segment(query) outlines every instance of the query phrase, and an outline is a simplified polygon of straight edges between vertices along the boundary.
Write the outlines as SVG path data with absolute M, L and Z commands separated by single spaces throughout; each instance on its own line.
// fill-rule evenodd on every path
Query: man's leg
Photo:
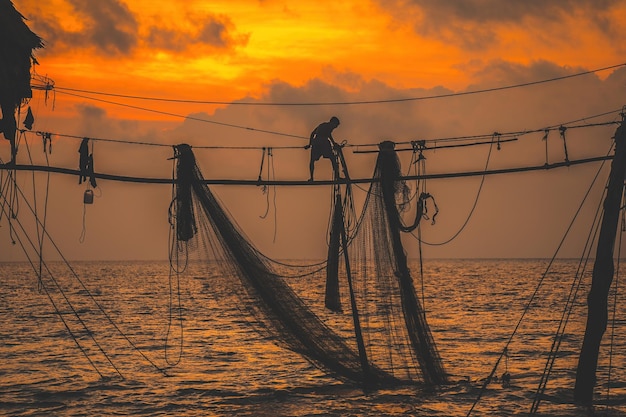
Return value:
M 313 181 L 314 171 L 314 165 L 315 161 L 312 155 L 311 155 L 309 167 L 310 172 L 310 176 L 309 181 Z
M 15 139 L 15 135 L 10 139 L 11 153 L 11 159 L 10 163 L 13 164 L 16 162 L 16 158 L 17 150 Z

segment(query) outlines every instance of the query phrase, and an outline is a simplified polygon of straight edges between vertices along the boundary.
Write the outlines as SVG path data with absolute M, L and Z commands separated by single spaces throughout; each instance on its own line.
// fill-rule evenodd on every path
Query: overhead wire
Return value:
M 305 136 L 245 126 L 197 117 L 189 115 L 184 115 L 123 103 L 77 94 L 73 91 L 127 98 L 142 98 L 138 96 L 130 96 L 75 89 L 61 88 L 60 93 L 81 98 L 143 111 L 201 122 L 213 124 L 221 126 L 274 135 L 302 139 L 309 139 Z M 476 91 L 478 92 L 495 91 L 505 89 L 522 87 L 530 85 L 554 81 L 616 68 L 626 65 L 626 63 L 612 66 L 599 69 L 541 81 L 519 84 L 512 86 Z M 502 134 L 506 136 L 521 135 L 534 132 L 532 131 L 519 131 Z M 440 98 L 454 96 L 452 95 L 442 95 L 410 99 L 413 100 L 431 98 Z M 481 137 L 484 138 L 489 137 L 489 134 L 464 137 L 468 139 Z M 546 128 L 540 130 L 551 129 L 574 122 L 568 122 Z M 600 115 L 596 115 L 583 118 L 578 120 L 585 120 L 592 118 L 599 117 Z M 456 138 L 432 139 L 431 140 L 463 139 L 463 137 Z M 455 93 L 455 95 L 465 95 L 471 92 L 465 92 L 463 93 Z M 388 102 L 387 100 L 380 100 L 381 103 Z M 162 99 L 158 101 L 168 101 L 168 99 Z M 223 102 L 223 104 L 230 104 L 230 102 Z M 607 112 L 602 115 L 609 114 L 613 112 Z M 353 105 L 360 102 L 352 102 Z M 177 98 L 172 100 L 178 102 Z M 334 103 L 323 103 L 327 105 Z M 408 142 L 397 142 L 400 143 L 410 143 Z
M 119 106 L 153 113 L 163 115 L 190 120 L 222 126 L 226 127 L 246 130 L 261 133 L 265 133 L 280 136 L 290 137 L 300 139 L 308 139 L 308 137 L 275 131 L 273 131 L 245 126 L 201 118 L 189 115 L 185 116 L 180 114 L 153 109 L 107 100 L 61 91 L 58 93 L 96 101 Z
M 525 135 L 536 133 L 545 133 L 553 130 L 557 130 L 563 126 L 567 126 L 567 129 L 576 129 L 605 126 L 618 124 L 618 121 L 611 121 L 569 126 L 569 124 L 613 114 L 618 114 L 623 110 L 622 108 L 588 116 L 583 118 L 546 127 L 527 130 L 504 132 L 495 132 L 485 134 L 453 136 L 423 139 L 426 143 L 442 143 L 484 139 L 490 139 L 494 133 L 498 133 L 502 144 Z M 46 134 L 60 137 L 83 140 L 86 136 L 92 141 L 136 145 L 171 148 L 171 144 L 98 137 L 92 137 L 88 135 L 78 135 L 56 132 L 52 132 L 20 130 L 20 133 L 41 135 Z M 193 149 L 224 150 L 262 150 L 265 146 L 244 146 L 212 145 L 193 145 Z M 377 147 L 378 143 L 355 144 L 345 143 L 344 147 L 356 149 L 352 153 L 366 153 L 378 151 L 361 151 L 360 148 Z M 303 139 L 307 137 L 251 128 L 235 125 L 228 126 L 242 129 Z M 426 147 L 425 150 L 434 150 L 448 147 L 490 144 L 490 142 L 472 142 L 459 145 Z M 280 149 L 301 150 L 303 146 L 286 145 L 282 146 L 273 146 L 273 150 Z M 395 141 L 396 145 L 410 145 L 414 140 L 407 141 Z M 207 119 L 194 118 L 195 120 L 221 124 Z M 174 115 L 183 118 L 190 118 L 182 115 Z
M 540 80 L 504 86 L 488 88 L 483 89 L 424 96 L 399 98 L 367 100 L 320 102 L 260 102 L 205 100 L 177 99 L 173 99 L 122 94 L 55 86 L 53 88 L 57 91 L 68 94 L 71 92 L 76 93 L 90 94 L 121 98 L 140 100 L 178 103 L 220 105 L 255 106 L 328 106 L 357 105 L 382 104 L 420 101 L 454 97 L 488 93 L 513 89 L 554 82 L 605 71 L 626 66 L 626 63 L 622 63 L 596 69 Z

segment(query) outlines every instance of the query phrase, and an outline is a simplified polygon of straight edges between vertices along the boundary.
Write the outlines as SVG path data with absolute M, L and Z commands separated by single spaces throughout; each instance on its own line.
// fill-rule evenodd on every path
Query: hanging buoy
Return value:
M 93 204 L 94 194 L 93 195 L 93 190 L 89 189 L 86 189 L 84 195 L 84 204 Z

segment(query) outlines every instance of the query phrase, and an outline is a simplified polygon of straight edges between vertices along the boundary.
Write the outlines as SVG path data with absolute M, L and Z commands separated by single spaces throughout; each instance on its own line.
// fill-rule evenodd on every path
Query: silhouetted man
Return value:
M 310 165 L 310 176 L 309 181 L 313 181 L 314 171 L 314 163 L 323 157 L 330 160 L 333 168 L 334 175 L 339 176 L 337 159 L 333 149 L 336 144 L 332 136 L 332 131 L 339 126 L 340 122 L 338 118 L 333 116 L 328 122 L 324 122 L 319 125 L 311 132 L 309 144 L 305 146 L 305 149 L 311 148 Z

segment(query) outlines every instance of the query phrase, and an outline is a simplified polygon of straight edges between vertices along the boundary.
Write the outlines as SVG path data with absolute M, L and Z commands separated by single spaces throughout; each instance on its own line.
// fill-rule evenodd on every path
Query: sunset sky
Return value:
M 51 165 L 77 168 L 79 141 L 61 135 L 169 145 L 185 142 L 198 147 L 197 156 L 206 178 L 257 178 L 260 165 L 261 151 L 199 149 L 203 146 L 247 146 L 300 147 L 316 125 L 334 115 L 343 121 L 334 136 L 352 145 L 377 143 L 383 140 L 405 141 L 539 129 L 579 120 L 591 122 L 619 121 L 619 111 L 626 100 L 626 51 L 626 3 L 617 0 L 517 1 L 485 0 L 447 1 L 428 0 L 286 1 L 267 0 L 227 1 L 13 0 L 15 7 L 26 17 L 28 26 L 45 40 L 45 48 L 36 51 L 36 73 L 53 79 L 55 88 L 46 101 L 42 91 L 36 90 L 30 104 L 36 120 L 33 130 L 53 132 L 54 152 L 49 155 Z M 555 171 L 487 178 L 476 209 L 463 232 L 448 246 L 427 248 L 427 257 L 550 257 L 598 168 L 598 164 Z M 139 186 L 100 181 L 94 206 L 82 206 L 82 187 L 72 178 L 52 176 L 49 207 L 51 234 L 56 234 L 73 259 L 158 259 L 167 257 L 167 211 L 172 191 L 166 186 Z M 319 256 L 325 252 L 329 188 L 320 187 L 277 188 L 276 220 L 259 218 L 269 201 L 258 187 L 217 187 L 217 192 L 237 221 L 260 249 L 275 257 Z M 171 174 L 171 148 L 95 142 L 94 155 L 96 171 L 123 175 L 168 178 Z M 424 228 L 425 240 L 444 241 L 463 225 L 477 196 L 481 178 L 434 182 L 428 189 L 437 195 L 441 213 L 437 223 Z M 279 103 L 355 102 L 446 95 L 552 79 L 606 67 L 615 68 L 559 81 L 489 93 L 393 103 L 307 106 L 244 106 L 228 102 Z M 488 146 L 427 153 L 429 173 L 484 169 Z M 546 143 L 541 134 L 525 136 L 496 154 L 493 167 L 536 165 L 546 162 Z M 570 159 L 607 154 L 614 126 L 568 131 Z M 308 152 L 302 149 L 277 149 L 273 155 L 277 179 L 305 179 L 308 174 Z M 356 177 L 369 177 L 373 168 L 373 155 L 347 153 Z M 549 162 L 563 160 L 563 142 L 556 133 L 551 133 Z M 34 163 L 42 163 L 41 139 L 32 134 L 25 137 L 35 150 Z M 325 159 L 316 165 L 316 177 L 329 178 L 330 166 Z M 5 250 L 8 238 L 2 239 L 2 257 L 17 258 L 17 249 Z M 21 145 L 17 163 L 28 163 L 25 145 Z M 566 256 L 576 256 L 580 245 L 574 242 Z M 86 241 L 77 242 L 85 223 Z M 9 143 L 3 143 L 0 151 L 5 159 Z M 206 103 L 184 103 L 165 100 L 201 101 Z

